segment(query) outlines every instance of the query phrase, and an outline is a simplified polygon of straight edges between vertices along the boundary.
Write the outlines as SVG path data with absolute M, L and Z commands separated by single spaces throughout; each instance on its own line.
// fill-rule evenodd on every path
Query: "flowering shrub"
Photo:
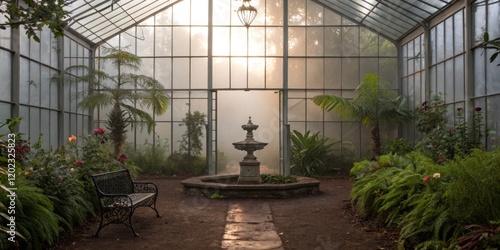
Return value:
M 455 110 L 455 120 L 453 126 L 447 126 L 446 112 L 447 108 L 442 99 L 441 95 L 435 95 L 430 102 L 425 101 L 420 108 L 416 110 L 417 116 L 417 129 L 421 134 L 422 137 L 416 147 L 436 161 L 441 164 L 447 159 L 453 159 L 457 153 L 464 154 L 469 154 L 472 148 L 482 148 L 481 142 L 483 135 L 483 116 L 481 107 L 473 107 L 471 127 L 469 127 L 465 119 L 464 109 L 460 107 Z

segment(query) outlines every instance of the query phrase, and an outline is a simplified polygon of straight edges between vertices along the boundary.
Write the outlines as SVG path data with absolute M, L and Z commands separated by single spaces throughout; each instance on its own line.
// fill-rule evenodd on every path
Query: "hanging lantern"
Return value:
M 257 10 L 255 7 L 251 6 L 250 1 L 252 0 L 243 0 L 243 1 L 242 5 L 238 8 L 237 13 L 238 16 L 243 25 L 244 25 L 248 28 L 255 18 L 257 14 Z

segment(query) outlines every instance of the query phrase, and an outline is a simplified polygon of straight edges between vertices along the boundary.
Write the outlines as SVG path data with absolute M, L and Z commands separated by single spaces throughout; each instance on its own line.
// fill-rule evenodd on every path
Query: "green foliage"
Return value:
M 47 26 L 56 37 L 60 37 L 64 35 L 64 30 L 68 23 L 70 11 L 65 10 L 71 1 L 66 1 L 60 0 L 56 1 L 50 0 L 23 0 L 24 4 L 19 4 L 18 1 L 11 1 L 1 0 L 0 3 L 0 15 L 3 15 L 7 21 L 4 24 L 0 23 L 0 29 L 6 29 L 6 25 L 17 30 L 21 26 L 23 27 L 28 37 L 40 43 L 40 39 L 37 35 L 37 31 L 41 31 L 44 26 Z
M 138 56 L 128 52 L 121 48 L 101 48 L 104 56 L 100 58 L 98 65 L 103 65 L 107 62 L 111 64 L 118 73 L 117 75 L 111 75 L 104 71 L 91 69 L 86 66 L 73 66 L 65 69 L 65 75 L 53 77 L 56 81 L 65 76 L 65 82 L 74 82 L 75 78 L 70 73 L 76 70 L 80 70 L 86 74 L 77 78 L 77 82 L 84 82 L 95 88 L 79 94 L 82 98 L 78 104 L 82 108 L 94 109 L 95 108 L 111 108 L 106 125 L 109 130 L 115 146 L 115 156 L 119 156 L 126 139 L 126 128 L 135 125 L 146 126 L 149 134 L 152 130 L 156 123 L 150 113 L 144 110 L 151 110 L 154 115 L 162 115 L 168 109 L 169 103 L 169 98 L 164 89 L 163 85 L 153 78 L 145 75 L 139 75 L 131 73 L 123 73 L 137 71 L 141 64 L 141 60 Z M 143 91 L 137 91 L 130 86 L 132 86 Z
M 483 48 L 487 49 L 491 49 L 495 50 L 491 56 L 490 57 L 490 63 L 493 63 L 497 58 L 500 53 L 500 38 L 495 38 L 497 39 L 490 40 L 488 31 L 483 34 Z M 500 64 L 497 64 L 497 66 L 500 66 Z
M 175 152 L 168 157 L 168 168 L 174 173 L 181 175 L 193 175 L 195 176 L 205 174 L 206 170 L 206 161 L 205 157 L 188 155 L 177 151 L 173 151 Z
M 389 87 L 388 83 L 379 82 L 379 79 L 377 75 L 369 73 L 365 75 L 363 80 L 356 89 L 357 97 L 351 100 L 339 96 L 327 95 L 320 95 L 313 98 L 314 103 L 326 111 L 336 111 L 342 116 L 351 119 L 357 120 L 361 122 L 365 125 L 371 127 L 371 136 L 374 143 L 372 151 L 375 156 L 380 155 L 380 124 L 384 122 L 398 122 L 412 119 L 412 113 L 406 107 L 406 101 L 404 97 L 395 95 Z
M 286 176 L 278 174 L 261 174 L 261 183 L 264 184 L 280 184 L 295 183 L 297 182 L 297 178 L 293 176 L 287 175 L 289 176 Z
M 224 199 L 225 197 L 226 196 L 216 193 L 213 194 L 209 197 L 212 199 Z
M 381 150 L 382 154 L 391 154 L 404 155 L 411 152 L 414 148 L 413 147 L 406 139 L 402 138 L 396 138 L 396 139 L 388 141 L 383 145 L 381 146 Z
M 319 138 L 319 132 L 311 135 L 310 130 L 303 134 L 295 130 L 291 134 L 292 147 L 291 148 L 291 168 L 293 172 L 300 175 L 309 176 L 313 175 L 317 170 L 324 167 L 324 162 L 322 161 L 325 157 L 331 150 L 331 148 L 334 143 L 329 143 L 327 138 Z
M 152 175 L 171 175 L 175 174 L 172 169 L 169 168 L 167 152 L 168 152 L 168 139 L 162 139 L 158 137 L 153 146 L 153 143 L 149 143 L 147 142 L 143 145 L 136 146 L 135 150 L 133 144 L 126 144 L 125 151 L 131 161 L 135 163 L 141 170 L 141 174 Z
M 382 155 L 375 161 L 363 161 L 356 163 L 351 172 L 354 183 L 350 196 L 358 212 L 367 218 L 384 220 L 387 226 L 394 225 L 400 227 L 399 240 L 399 249 L 446 249 L 455 245 L 497 246 L 498 233 L 492 233 L 492 222 L 500 219 L 500 176 L 498 169 L 500 162 L 500 148 L 488 153 L 474 148 L 470 155 L 462 155 L 453 160 L 439 163 L 419 152 L 413 152 L 403 156 L 393 155 Z M 483 236 L 484 242 L 478 243 L 481 230 L 490 233 Z M 472 231 L 465 225 L 484 225 Z M 481 247 L 469 249 L 486 249 Z
M 467 233 L 460 237 L 456 245 L 460 247 L 460 249 L 466 250 L 483 249 L 500 249 L 500 222 L 494 222 L 490 224 L 474 224 L 466 226 L 465 229 Z
M 179 124 L 181 126 L 186 126 L 186 132 L 182 135 L 182 139 L 180 147 L 180 152 L 192 156 L 197 156 L 201 155 L 202 147 L 203 149 L 203 142 L 199 139 L 203 138 L 203 132 L 205 128 L 206 124 L 205 119 L 206 115 L 197 111 L 193 112 L 195 113 L 188 112 L 183 120 L 183 123 Z

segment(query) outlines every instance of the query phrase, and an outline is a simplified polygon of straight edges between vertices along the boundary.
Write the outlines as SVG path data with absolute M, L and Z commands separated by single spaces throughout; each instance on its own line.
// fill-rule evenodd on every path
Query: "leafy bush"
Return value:
M 311 135 L 310 130 L 303 134 L 295 130 L 291 134 L 292 145 L 291 150 L 291 167 L 292 171 L 296 174 L 307 176 L 311 176 L 319 169 L 323 168 L 324 164 L 323 160 L 331 150 L 331 148 L 334 143 L 329 143 L 327 138 L 319 138 L 319 132 Z
M 405 139 L 403 138 L 397 138 L 393 140 L 391 140 L 382 145 L 381 148 L 382 154 L 391 154 L 404 155 L 414 150 L 413 146 Z
M 454 245 L 496 246 L 499 236 L 491 231 L 494 224 L 500 217 L 500 174 L 497 169 L 500 164 L 500 149 L 487 152 L 476 149 L 471 151 L 470 155 L 462 155 L 452 160 L 439 163 L 419 152 L 413 152 L 404 156 L 390 155 L 382 155 L 375 161 L 364 161 L 356 163 L 351 172 L 351 177 L 355 181 L 350 196 L 359 213 L 367 218 L 378 219 L 385 222 L 387 226 L 396 225 L 400 228 L 399 245 L 400 249 L 444 249 Z M 491 234 L 485 236 L 485 240 L 480 242 L 476 237 L 480 230 L 485 230 Z M 474 232 L 471 227 L 466 225 L 483 225 Z M 480 247 L 471 249 L 485 249 Z
M 129 144 L 126 145 L 125 150 L 130 160 L 136 163 L 138 167 L 142 170 L 140 174 L 157 175 L 171 175 L 175 173 L 169 168 L 167 152 L 168 152 L 168 140 L 166 139 L 163 140 L 158 137 L 154 144 L 146 142 L 144 145 L 138 146 L 134 150 L 133 145 Z
M 278 184 L 295 183 L 297 182 L 297 178 L 293 176 L 287 175 L 289 176 L 286 176 L 278 174 L 261 174 L 261 183 L 266 184 Z

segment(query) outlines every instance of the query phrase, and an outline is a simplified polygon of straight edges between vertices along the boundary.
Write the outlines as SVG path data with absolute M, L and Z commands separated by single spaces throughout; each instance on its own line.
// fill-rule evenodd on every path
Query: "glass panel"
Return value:
M 29 131 L 27 135 L 29 135 L 30 138 L 37 139 L 40 135 L 40 109 L 36 108 L 30 108 L 29 111 Z
M 291 25 L 305 25 L 306 23 L 306 16 L 305 18 L 306 12 L 306 4 L 305 0 L 289 0 L 288 3 L 288 11 L 289 9 L 288 18 L 288 24 Z
M 231 55 L 236 56 L 246 56 L 247 54 L 247 29 L 244 27 L 232 27 L 231 30 Z
M 189 59 L 185 58 L 174 58 L 173 61 L 173 88 L 176 89 L 188 89 L 189 87 Z
M 191 30 L 191 55 L 194 56 L 205 56 L 207 55 L 208 33 L 208 29 L 205 27 L 192 27 Z
M 454 101 L 461 101 L 465 99 L 465 72 L 464 59 L 464 55 L 460 56 L 455 58 L 455 74 L 454 78 L 455 97 Z
M 359 73 L 359 59 L 357 58 L 342 58 L 342 88 L 345 89 L 354 89 L 358 86 L 360 82 Z
M 172 72 L 172 59 L 170 58 L 155 58 L 155 79 L 161 83 L 166 89 L 170 89 L 172 86 L 171 82 Z
M 207 78 L 208 73 L 207 58 L 193 58 L 191 62 L 191 88 L 196 89 L 207 89 L 208 87 L 207 82 L 208 76 Z
M 190 31 L 188 27 L 173 27 L 173 39 L 172 37 L 173 45 L 173 55 L 176 56 L 188 56 L 189 54 L 190 46 L 189 48 L 190 42 L 190 38 L 189 33 Z
M 288 52 L 290 56 L 305 56 L 305 38 L 306 32 L 305 28 L 297 27 L 293 28 L 289 28 L 289 35 L 288 42 L 289 50 Z
M 0 89 L 3 91 L 0 91 L 0 101 L 11 101 L 11 71 L 12 66 L 11 53 L 7 51 L 0 49 L 0 61 L 1 61 L 3 65 L 0 69 L 0 79 L 2 79 L 0 82 Z M 2 118 L 0 121 L 4 121 Z M 1 22 L 1 17 L 0 20 Z
M 444 86 L 445 84 L 445 102 L 450 103 L 448 102 L 452 102 L 455 100 L 454 93 L 455 93 L 454 86 L 454 78 L 453 80 L 454 72 L 454 62 L 453 60 L 449 60 L 445 62 L 445 72 L 446 72 Z
M 281 58 L 266 58 L 266 71 L 265 69 L 266 77 L 266 84 L 267 88 L 282 88 L 283 86 L 283 59 Z
M 283 20 L 283 4 L 282 0 L 280 0 L 268 1 L 270 0 L 266 1 L 266 24 L 269 25 L 282 25 L 283 23 L 282 18 Z
M 339 27 L 325 27 L 325 36 L 325 56 L 340 56 L 342 53 L 342 49 L 341 44 L 342 46 L 341 28 Z
M 305 82 L 306 72 L 305 68 L 306 68 L 305 60 L 303 59 L 289 59 L 288 77 L 289 81 L 289 88 L 305 88 Z
M 172 37 L 172 28 L 170 27 L 155 27 L 155 56 L 169 56 L 171 55 Z
M 455 54 L 457 54 L 464 51 L 464 25 L 463 14 L 463 10 L 461 10 L 454 15 L 454 30 L 453 28 L 454 34 L 454 40 Z
M 496 66 L 500 63 L 498 63 L 498 59 L 492 63 L 489 63 L 489 59 L 492 55 L 494 51 L 490 49 L 486 51 L 486 58 L 488 58 L 488 62 L 486 66 L 486 81 L 487 85 L 486 94 L 495 94 L 500 93 L 500 69 L 499 71 L 500 66 Z
M 216 88 L 229 88 L 229 59 L 227 58 L 214 58 L 213 63 L 213 87 Z
M 488 16 L 487 14 L 488 20 L 487 19 L 488 25 L 488 32 L 490 36 L 491 39 L 495 38 L 500 37 L 500 27 L 499 23 L 500 19 L 499 20 L 500 14 L 500 4 L 496 1 L 489 1 L 487 6 L 488 10 Z
M 50 140 L 51 136 L 52 136 L 50 132 L 51 128 L 50 119 L 50 115 L 49 110 L 42 110 L 44 109 L 40 110 L 41 113 L 40 118 L 40 131 L 43 136 L 41 137 L 42 141 L 42 144 L 44 148 L 48 148 L 50 145 Z
M 11 111 L 11 105 L 7 103 L 0 102 L 0 110 L 2 110 L 2 112 L 0 112 L 0 121 L 2 121 L 2 123 L 7 119 L 12 118 Z M 0 134 L 5 134 L 10 133 L 7 126 L 3 126 L 5 127 L 0 128 Z M 22 120 L 21 123 L 22 124 L 26 122 L 25 120 Z M 0 20 L 1 22 L 1 18 Z
M 20 131 L 19 132 L 23 133 L 25 136 L 25 138 L 29 138 L 30 134 L 30 120 L 29 107 L 22 105 L 20 105 L 19 110 L 19 116 L 22 117 L 23 117 L 23 119 L 20 124 L 19 129 L 20 127 Z M 35 137 L 33 138 L 39 138 L 37 137 L 39 136 Z
M 437 70 L 436 81 L 436 94 L 439 93 L 445 93 L 445 89 L 444 88 L 445 84 L 443 84 L 444 82 L 445 76 L 444 63 L 443 63 L 436 65 Z
M 453 52 L 454 46 L 454 42 L 453 40 L 454 36 L 454 32 L 456 32 L 456 30 L 454 30 L 453 19 L 451 16 L 450 18 L 446 19 L 445 22 L 445 31 L 444 29 L 445 35 L 445 48 L 444 46 L 445 52 L 445 58 L 449 58 L 454 55 L 454 50 Z
M 324 39 L 323 36 L 324 36 L 322 27 L 308 27 L 307 30 L 307 38 L 306 36 L 307 44 L 307 56 L 323 56 L 323 43 Z
M 216 25 L 229 25 L 230 23 L 230 16 L 233 11 L 231 9 L 230 2 L 226 0 L 213 0 L 213 8 L 214 14 L 212 15 L 213 19 L 213 24 Z
M 6 27 L 6 29 L 0 29 L 0 47 L 11 48 L 10 40 L 11 38 L 11 29 Z M 4 23 L 8 20 L 3 16 L 5 15 L 0 15 L 0 23 Z
M 307 14 L 306 12 L 307 18 L 307 25 L 322 25 L 323 23 L 323 15 L 324 17 L 323 11 L 323 7 L 314 2 L 310 1 L 307 1 Z
M 43 66 L 42 65 L 41 72 L 40 90 L 41 98 L 41 106 L 44 107 L 50 107 L 50 98 L 51 100 L 50 91 L 50 76 L 51 78 L 50 72 L 51 72 L 50 68 Z
M 191 25 L 207 25 L 208 23 L 208 2 L 210 1 L 202 0 L 191 0 Z
M 361 28 L 360 41 L 360 55 L 363 56 L 377 56 L 378 54 L 379 43 L 378 42 L 378 35 L 364 28 Z
M 357 27 L 344 27 L 342 30 L 342 55 L 345 56 L 358 56 L 359 54 L 359 28 Z
M 231 82 L 230 84 L 231 88 L 248 88 L 247 83 L 248 76 L 247 75 L 247 59 L 245 58 L 233 58 L 235 57 L 231 58 Z
M 306 116 L 307 121 L 322 121 L 323 119 L 323 110 L 315 104 L 314 103 L 312 100 L 313 99 L 308 99 L 306 103 L 307 111 L 307 118 Z
M 307 60 L 307 80 L 306 84 L 307 88 L 317 89 L 320 88 L 322 89 L 324 86 L 323 81 L 324 83 L 324 71 L 323 67 L 324 67 L 323 59 L 309 58 Z
M 436 26 L 436 44 L 433 46 L 436 46 L 435 50 L 436 52 L 436 62 L 440 62 L 440 61 L 444 60 L 444 56 L 445 50 L 444 45 L 445 47 L 444 40 L 445 35 L 444 32 L 444 25 L 445 24 L 441 23 L 440 24 Z
M 341 59 L 339 58 L 326 58 L 325 61 L 325 72 L 324 70 L 325 75 L 324 78 L 325 82 L 325 86 L 323 86 L 327 89 L 340 89 L 341 87 L 341 78 L 342 74 L 341 68 L 342 70 L 341 63 Z
M 212 52 L 214 56 L 229 56 L 230 50 L 230 29 L 225 27 L 214 27 L 213 30 L 213 45 Z
M 137 55 L 140 56 L 153 56 L 154 54 L 154 47 L 155 49 L 154 42 L 155 42 L 154 37 L 154 27 L 138 26 L 137 29 L 139 39 L 137 39 Z
M 249 58 L 248 66 L 249 68 L 249 88 L 265 88 L 265 66 L 266 68 L 265 62 L 266 62 L 265 58 Z
M 40 89 L 41 85 L 40 76 L 40 65 L 34 62 L 30 62 L 30 77 L 29 81 L 25 83 L 20 83 L 29 85 L 30 99 L 29 103 L 32 105 L 40 105 Z
M 190 1 L 188 0 L 183 0 L 185 1 L 180 1 L 173 5 L 173 24 L 176 25 L 189 25 L 190 23 Z
M 283 33 L 282 28 L 278 28 L 268 27 L 266 29 L 266 38 L 265 42 L 266 50 L 266 55 L 269 56 L 279 56 L 283 54 Z
M 43 29 L 45 30 L 42 30 L 40 38 L 41 54 L 41 62 L 45 64 L 50 64 L 50 57 L 51 59 L 50 52 L 52 51 L 51 48 L 51 34 L 49 30 L 47 29 Z
M 486 69 L 485 60 L 483 52 L 484 51 L 480 48 L 473 50 L 474 56 L 474 91 L 474 96 L 480 96 L 485 95 L 486 91 L 486 86 L 485 79 Z
M 327 9 L 325 9 L 325 13 L 324 24 L 327 25 L 340 25 L 341 23 L 341 16 L 336 13 L 331 11 Z
M 253 28 L 248 30 L 249 32 L 249 56 L 264 56 L 266 52 L 265 53 L 266 45 L 265 41 L 266 37 L 266 29 L 264 28 L 259 27 L 255 27 Z
M 377 58 L 362 58 L 364 59 L 360 60 L 360 77 L 363 78 L 368 73 L 378 74 L 378 65 L 379 59 Z

